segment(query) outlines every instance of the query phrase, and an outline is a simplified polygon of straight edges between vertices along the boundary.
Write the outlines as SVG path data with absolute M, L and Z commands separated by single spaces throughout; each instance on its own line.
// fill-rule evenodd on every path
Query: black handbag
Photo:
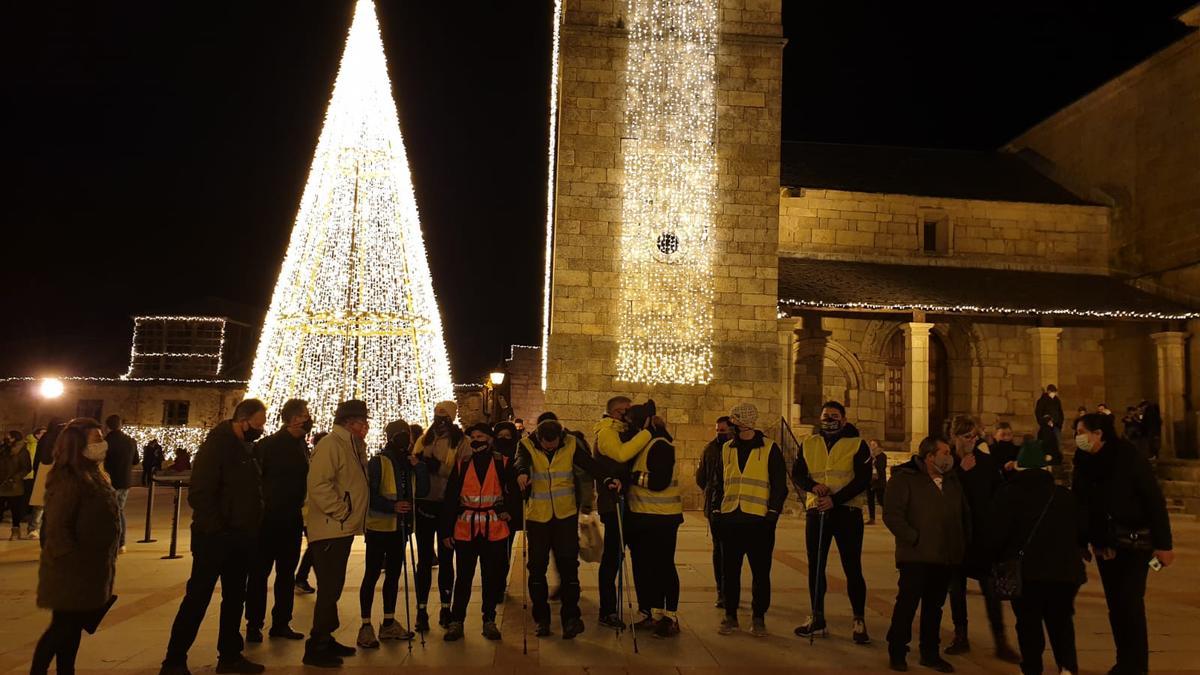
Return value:
M 1150 528 L 1130 528 L 1113 521 L 1110 516 L 1109 521 L 1112 539 L 1117 549 L 1146 553 L 1154 552 L 1154 547 Z
M 94 634 L 104 618 L 117 599 L 117 595 L 111 595 L 108 601 L 100 608 L 83 613 L 81 626 L 86 630 L 88 634 Z
M 1025 550 L 1031 542 L 1054 499 L 1054 491 L 1052 490 L 1051 496 L 1044 507 L 1026 541 L 1018 551 L 1016 558 L 997 562 L 992 564 L 988 580 L 990 589 L 995 598 L 1002 600 L 1011 600 L 1021 597 L 1023 588 L 1022 571 L 1022 560 Z

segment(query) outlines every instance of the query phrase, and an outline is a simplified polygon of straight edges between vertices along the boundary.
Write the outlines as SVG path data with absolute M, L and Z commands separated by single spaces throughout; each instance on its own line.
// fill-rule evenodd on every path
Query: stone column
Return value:
M 1035 397 L 1049 384 L 1054 384 L 1061 389 L 1061 382 L 1059 382 L 1059 344 L 1062 328 L 1050 327 L 1035 327 L 1026 330 L 1030 338 L 1034 369 L 1038 391 L 1033 392 Z
M 1186 436 L 1185 368 L 1184 347 L 1188 333 L 1176 331 L 1165 331 L 1150 335 L 1156 347 L 1157 381 L 1157 396 L 1163 422 L 1162 441 L 1159 458 L 1170 459 L 1177 457 L 1179 449 L 1178 444 L 1185 442 Z
M 823 396 L 823 371 L 826 345 L 831 332 L 823 329 L 820 314 L 808 312 L 802 315 L 802 325 L 794 331 L 796 347 L 793 401 L 800 405 L 800 420 L 802 424 L 817 425 L 819 421 Z M 798 435 L 808 430 L 797 430 Z
M 915 454 L 920 443 L 929 433 L 929 338 L 933 323 L 910 322 L 901 324 L 905 343 L 905 363 L 903 375 L 903 395 L 907 415 L 906 434 L 910 449 Z

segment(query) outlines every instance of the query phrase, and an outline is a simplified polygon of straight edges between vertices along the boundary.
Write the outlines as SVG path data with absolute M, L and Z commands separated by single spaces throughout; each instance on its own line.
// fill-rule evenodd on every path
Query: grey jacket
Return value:
M 895 557 L 897 565 L 905 563 L 930 563 L 956 566 L 963 561 L 971 532 L 970 511 L 961 485 L 953 470 L 944 475 L 941 490 L 925 471 L 924 462 L 914 457 L 911 461 L 895 468 L 886 487 L 883 511 L 884 522 L 896 539 Z

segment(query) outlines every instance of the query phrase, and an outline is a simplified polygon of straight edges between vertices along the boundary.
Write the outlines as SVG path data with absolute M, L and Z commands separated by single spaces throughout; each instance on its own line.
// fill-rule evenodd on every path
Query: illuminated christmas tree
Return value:
M 411 179 L 373 2 L 359 0 L 288 248 L 261 335 L 247 395 L 265 400 L 273 420 L 287 398 L 307 399 L 318 429 L 329 429 L 337 402 L 354 398 L 366 401 L 372 413 L 371 447 L 380 445 L 383 425 L 397 417 L 428 425 L 435 402 L 453 397 L 441 319 L 433 290 Z

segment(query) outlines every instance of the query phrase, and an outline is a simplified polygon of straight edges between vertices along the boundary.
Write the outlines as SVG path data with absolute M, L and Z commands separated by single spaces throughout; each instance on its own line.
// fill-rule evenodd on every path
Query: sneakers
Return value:
M 718 628 L 718 633 L 722 635 L 728 635 L 733 633 L 740 629 L 738 618 L 735 616 L 725 615 Z
M 932 655 L 927 657 L 921 657 L 919 662 L 922 666 L 930 668 L 938 672 L 945 673 L 952 673 L 956 670 L 949 662 L 937 655 Z
M 502 635 L 494 620 L 492 621 L 484 621 L 481 634 L 485 639 L 494 641 L 501 640 Z
M 574 618 L 567 621 L 563 626 L 562 638 L 565 640 L 569 640 L 584 632 L 585 626 L 582 620 L 578 618 Z
M 247 627 L 245 639 L 247 643 L 263 643 L 263 634 L 260 628 Z
M 765 623 L 765 617 L 753 617 L 752 622 L 751 635 L 758 637 L 765 637 L 769 635 Z
M 641 614 L 642 618 L 633 625 L 634 629 L 638 631 L 653 631 L 659 622 L 650 615 L 645 614 Z
M 803 623 L 794 629 L 794 634 L 799 637 L 828 637 L 828 632 L 827 625 L 823 617 L 819 616 L 811 616 Z
M 256 675 L 265 671 L 267 669 L 263 665 L 249 661 L 243 656 L 239 656 L 232 659 L 224 660 L 218 659 L 215 670 L 216 673 L 232 673 L 248 675 Z
M 864 645 L 870 644 L 870 638 L 867 631 L 863 617 L 854 617 L 852 624 L 852 639 L 855 644 Z
M 420 633 L 425 633 L 430 631 L 429 616 L 427 610 L 423 609 L 418 609 L 416 622 L 414 626 L 414 630 Z
M 272 638 L 279 638 L 291 640 L 300 640 L 304 638 L 303 634 L 293 630 L 287 624 L 280 627 L 272 626 L 268 634 Z
M 305 651 L 302 660 L 304 665 L 322 668 L 340 668 L 343 664 L 343 660 L 335 654 L 330 651 L 327 645 L 316 645 L 310 640 L 306 645 Z
M 21 539 L 20 533 L 20 529 L 16 527 L 11 528 L 11 533 L 9 541 L 17 541 Z
M 357 635 L 356 643 L 358 647 L 368 649 L 374 649 L 380 646 L 379 640 L 377 638 L 373 626 L 369 623 L 363 623 Z
M 548 622 L 540 622 L 536 624 L 535 631 L 535 636 L 540 637 L 546 637 L 552 634 L 551 633 L 550 626 Z
M 444 606 L 440 608 L 439 617 L 439 626 L 448 629 L 453 620 L 450 608 Z
M 305 579 L 297 579 L 294 584 L 296 592 L 302 594 L 312 594 L 316 592 L 316 589 Z
M 624 630 L 626 627 L 625 623 L 621 620 L 618 614 L 615 613 L 602 616 L 597 620 L 600 625 L 619 630 Z
M 388 640 L 397 641 L 412 640 L 416 635 L 393 619 L 389 624 L 386 620 L 381 626 L 378 633 L 378 640 L 383 641 Z
M 452 621 L 448 624 L 444 637 L 444 641 L 451 642 L 459 640 L 464 637 L 464 627 L 462 622 Z
M 127 552 L 127 548 L 125 545 L 121 545 L 118 549 L 118 554 L 126 554 Z M 24 538 L 28 539 L 31 538 L 27 536 Z
M 943 652 L 947 655 L 958 655 L 970 652 L 970 643 L 966 628 L 955 627 L 953 639 L 951 643 Z
M 39 539 L 39 533 L 37 529 L 30 529 L 26 534 L 26 539 L 36 540 Z
M 665 616 L 657 621 L 657 623 L 653 631 L 653 636 L 656 638 L 665 639 L 679 634 L 680 629 L 677 621 Z

